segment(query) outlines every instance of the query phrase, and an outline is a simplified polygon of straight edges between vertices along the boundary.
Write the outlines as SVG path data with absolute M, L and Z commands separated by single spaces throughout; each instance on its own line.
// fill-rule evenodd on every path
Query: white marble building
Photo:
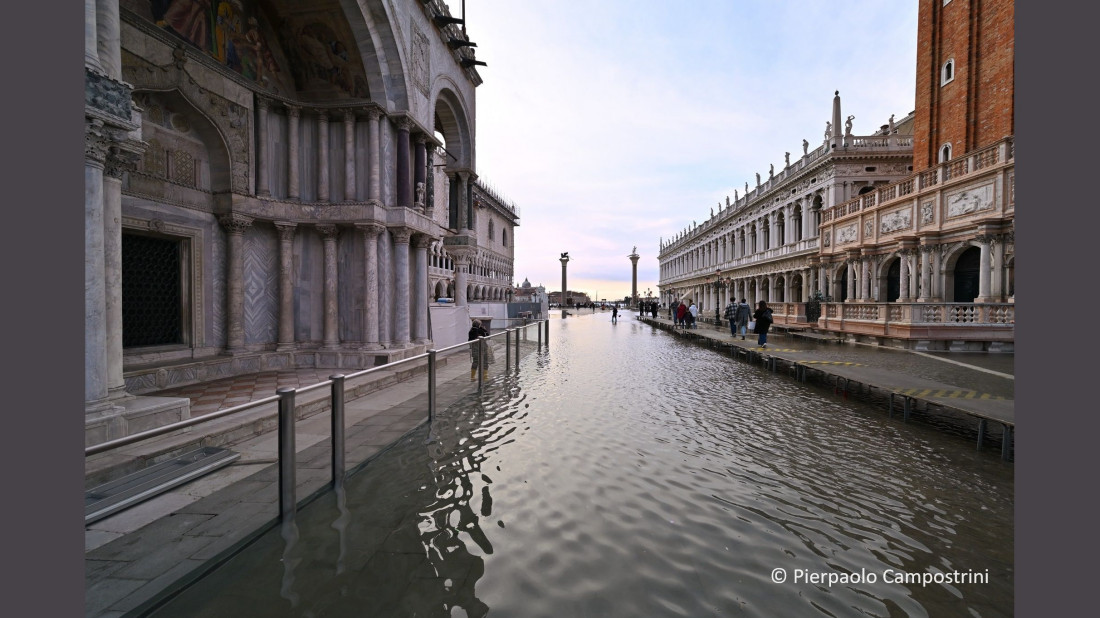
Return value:
M 429 302 L 439 290 L 458 287 L 457 300 L 500 297 L 510 279 L 515 210 L 479 206 L 475 151 L 475 88 L 482 82 L 464 26 L 442 1 L 232 0 L 85 0 L 86 128 L 86 425 L 89 444 L 187 416 L 186 401 L 141 396 L 164 388 L 250 372 L 299 367 L 363 368 L 420 353 L 429 345 Z M 507 245 L 491 239 L 489 224 L 498 237 L 507 230 Z
M 819 224 L 822 211 L 910 175 L 912 168 L 912 114 L 863 135 L 852 135 L 852 116 L 841 130 L 841 104 L 838 92 L 833 99 L 832 119 L 828 124 L 826 139 L 812 150 L 804 139 L 801 157 L 788 157 L 777 173 L 772 165 L 766 177 L 757 174 L 755 187 L 746 183 L 744 194 L 736 193 L 707 218 L 660 245 L 660 290 L 663 304 L 690 297 L 708 317 L 734 297 L 747 299 L 753 306 L 759 299 L 774 303 L 789 301 L 793 312 L 817 290 L 817 258 L 819 251 Z

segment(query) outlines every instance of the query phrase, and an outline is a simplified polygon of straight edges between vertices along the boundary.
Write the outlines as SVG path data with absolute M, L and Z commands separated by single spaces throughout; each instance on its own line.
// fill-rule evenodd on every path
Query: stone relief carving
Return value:
M 857 228 L 855 222 L 836 231 L 836 241 L 837 245 L 853 242 L 857 239 Z
M 946 196 L 948 217 L 954 217 L 993 208 L 993 184 L 989 183 L 981 186 L 967 189 Z
M 902 210 L 898 210 L 887 214 L 882 217 L 880 223 L 880 232 L 885 234 L 904 229 L 908 229 L 912 227 L 912 212 L 907 208 Z
M 934 207 L 932 201 L 927 201 L 922 204 L 921 210 L 922 214 L 922 223 L 932 223 L 934 220 Z
M 873 220 L 867 220 L 864 224 L 864 238 L 873 238 Z
M 430 70 L 429 41 L 426 35 L 422 32 L 414 24 L 412 35 L 412 74 L 414 82 L 417 87 L 424 96 L 429 96 Z

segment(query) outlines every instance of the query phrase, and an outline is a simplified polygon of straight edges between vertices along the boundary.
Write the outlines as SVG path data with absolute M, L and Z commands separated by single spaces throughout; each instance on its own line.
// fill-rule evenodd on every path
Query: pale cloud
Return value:
M 478 68 L 485 82 L 477 91 L 478 171 L 522 209 L 521 227 L 516 230 L 515 276 L 557 291 L 560 286 L 560 252 L 570 251 L 569 287 L 613 299 L 631 293 L 630 249 L 637 244 L 639 288 L 656 290 L 658 244 L 696 221 L 702 223 L 726 196 L 755 184 L 755 172 L 767 179 L 769 163 L 782 170 L 785 151 L 798 158 L 803 137 L 817 148 L 831 113 L 833 90 L 841 90 L 844 117 L 855 113 L 855 133 L 870 133 L 894 114 L 898 119 L 914 109 L 916 3 L 779 1 L 761 3 L 718 1 L 668 2 L 626 0 L 533 2 L 510 0 L 467 0 L 468 30 L 486 67 Z

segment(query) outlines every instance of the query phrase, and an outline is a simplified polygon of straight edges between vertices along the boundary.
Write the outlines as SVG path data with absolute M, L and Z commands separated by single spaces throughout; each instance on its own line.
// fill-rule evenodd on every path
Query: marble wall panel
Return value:
M 276 233 L 269 224 L 255 224 L 246 230 L 244 237 L 243 274 L 244 306 L 244 335 L 246 344 L 256 344 L 277 343 L 279 282 L 278 277 L 278 241 Z
M 316 231 L 309 227 L 300 227 L 294 242 L 294 277 L 296 281 L 294 299 L 296 320 L 295 325 L 295 340 L 300 343 L 319 342 L 323 341 L 324 299 L 324 268 L 323 241 Z

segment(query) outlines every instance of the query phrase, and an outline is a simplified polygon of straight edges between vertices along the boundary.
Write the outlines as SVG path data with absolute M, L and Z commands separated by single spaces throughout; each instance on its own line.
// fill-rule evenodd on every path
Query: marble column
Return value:
M 84 345 L 85 367 L 85 406 L 93 406 L 106 400 L 108 396 L 108 356 L 107 347 L 104 230 L 104 169 L 111 142 L 103 130 L 103 123 L 98 120 L 91 120 L 86 123 L 85 160 L 85 268 L 84 283 L 85 297 L 84 304 L 85 326 Z M 85 8 L 94 14 L 94 0 L 87 0 Z M 93 22 L 92 33 L 93 37 L 91 53 L 95 54 L 94 39 L 95 30 Z
M 378 350 L 382 347 L 379 342 L 379 308 L 380 300 L 379 296 L 378 265 L 378 236 L 385 231 L 385 227 L 378 224 L 357 225 L 363 233 L 364 245 L 364 280 L 365 284 L 364 299 L 364 350 Z
M 106 73 L 100 60 L 98 48 L 97 7 L 97 0 L 84 0 L 85 19 L 84 24 L 84 45 L 85 65 L 101 73 Z
M 416 138 L 413 175 L 414 199 L 414 204 L 417 208 L 422 209 L 426 206 L 427 176 L 427 137 L 422 134 L 418 134 Z
M 918 298 L 918 302 L 929 302 L 931 295 L 932 263 L 931 257 L 934 247 L 927 245 L 920 245 L 921 265 L 921 280 Z
M 633 253 L 628 256 L 632 264 L 632 291 L 631 298 L 634 299 L 638 298 L 637 277 L 637 265 L 640 257 L 637 253 Z
M 104 227 L 103 238 L 105 275 L 104 280 L 106 345 L 108 378 L 108 394 L 112 399 L 127 396 L 123 371 L 122 303 L 122 177 L 125 171 L 131 168 L 138 155 L 112 148 L 105 162 L 103 181 L 103 217 Z
M 899 285 L 900 289 L 899 298 L 896 302 L 910 302 L 910 270 L 909 266 L 910 250 L 899 251 L 900 267 Z
M 237 213 L 228 213 L 218 218 L 227 235 L 227 271 L 226 275 L 227 283 L 226 315 L 227 323 L 227 336 L 226 351 L 231 354 L 243 351 L 245 343 L 244 320 L 244 264 L 243 237 L 246 230 L 253 222 L 253 218 Z
M 429 218 L 433 217 L 435 204 L 434 179 L 434 163 L 435 145 L 429 141 L 426 145 L 426 180 L 425 209 Z
M 420 234 L 415 237 L 413 244 L 415 251 L 415 276 L 412 294 L 415 321 L 413 335 L 415 343 L 424 344 L 429 342 L 428 329 L 428 248 L 433 240 L 430 236 Z
M 456 173 L 457 179 L 456 187 L 458 200 L 458 225 L 457 229 L 461 231 L 470 229 L 471 224 L 468 218 L 468 206 L 467 201 L 468 197 L 467 184 L 469 180 L 470 174 L 464 171 Z
M 373 107 L 368 109 L 369 127 L 369 177 L 368 196 L 370 200 L 381 201 L 381 183 L 380 179 L 381 169 L 380 155 L 381 149 L 381 125 L 382 111 Z
M 990 246 L 994 236 L 987 234 L 981 234 L 976 238 L 980 245 L 979 284 L 979 293 L 974 302 L 991 302 L 992 300 L 990 292 L 991 288 L 990 284 L 992 264 Z
M 412 207 L 413 203 L 410 170 L 410 131 L 412 124 L 408 118 L 398 117 L 395 122 L 397 129 L 396 178 L 396 193 L 397 205 L 401 207 Z
M 410 242 L 412 231 L 408 228 L 391 228 L 395 243 L 394 263 L 395 279 L 395 327 L 396 331 L 393 341 L 398 347 L 406 347 L 410 342 L 410 295 L 409 264 Z
M 323 342 L 322 349 L 331 350 L 339 348 L 340 342 L 338 326 L 338 291 L 337 240 L 339 233 L 339 229 L 336 225 L 328 224 L 320 224 L 316 226 L 317 232 L 322 236 L 323 244 L 324 279 L 324 301 Z
M 329 129 L 328 112 L 323 110 L 318 113 L 318 155 L 317 188 L 317 200 L 320 202 L 326 202 L 330 199 L 329 192 L 330 173 L 329 150 Z
M 814 269 L 810 267 L 802 269 L 801 302 L 806 302 L 810 300 L 811 294 Z
M 276 222 L 275 226 L 279 237 L 279 302 L 277 351 L 286 351 L 295 349 L 294 316 L 293 244 L 296 228 L 296 223 Z
M 344 111 L 344 130 L 345 146 L 344 150 L 345 170 L 344 201 L 355 201 L 356 197 L 356 175 L 355 114 L 354 110 L 349 109 Z
M 1004 277 L 1005 273 L 1004 257 L 1005 241 L 1005 235 L 996 235 L 991 247 L 992 255 L 992 270 L 991 295 L 994 302 L 1005 302 L 1005 297 Z
M 909 302 L 914 302 L 919 288 L 919 267 L 917 262 L 919 253 L 916 249 L 910 249 L 908 253 L 910 257 L 909 280 Z
M 270 196 L 268 165 L 268 113 L 270 102 L 265 98 L 257 96 L 256 103 L 258 116 L 257 123 L 256 168 L 257 187 L 256 192 L 257 196 L 266 197 Z
M 455 282 L 455 302 L 456 306 L 467 306 L 467 291 L 469 267 L 468 258 L 455 254 L 452 259 L 454 264 Z
M 865 257 L 862 261 L 861 290 L 860 299 L 864 301 L 869 301 L 873 300 L 871 294 L 871 271 L 872 259 L 869 257 Z
M 111 79 L 122 81 L 120 28 L 119 7 L 119 0 L 95 0 L 96 6 L 92 25 L 96 33 L 96 43 L 100 67 Z
M 300 161 L 299 156 L 299 134 L 300 107 L 287 105 L 288 127 L 288 160 L 287 193 L 288 199 L 298 201 L 300 194 L 299 165 Z
M 850 302 L 856 300 L 856 272 L 855 265 L 858 260 L 855 258 L 851 258 L 847 260 L 847 300 Z

